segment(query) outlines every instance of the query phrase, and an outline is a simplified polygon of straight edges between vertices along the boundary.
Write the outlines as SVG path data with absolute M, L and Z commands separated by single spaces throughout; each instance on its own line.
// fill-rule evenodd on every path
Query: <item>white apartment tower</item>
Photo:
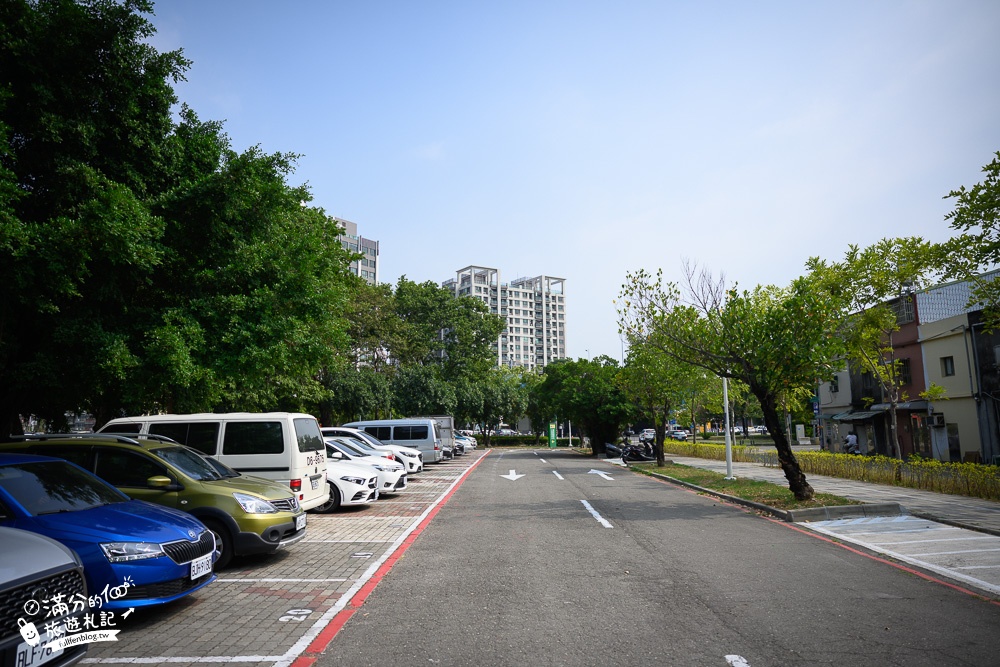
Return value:
M 356 223 L 335 217 L 335 222 L 344 230 L 339 238 L 344 248 L 352 252 L 365 254 L 360 260 L 350 262 L 350 270 L 372 285 L 378 284 L 378 268 L 379 242 L 358 236 L 358 227 Z
M 566 357 L 566 324 L 565 279 L 548 276 L 515 279 L 508 284 L 501 281 L 499 269 L 477 266 L 469 266 L 456 272 L 456 277 L 441 284 L 456 296 L 469 296 L 482 300 L 493 314 L 499 315 L 505 319 L 507 326 L 498 339 L 496 346 L 498 366 L 519 367 L 540 369 L 552 361 Z

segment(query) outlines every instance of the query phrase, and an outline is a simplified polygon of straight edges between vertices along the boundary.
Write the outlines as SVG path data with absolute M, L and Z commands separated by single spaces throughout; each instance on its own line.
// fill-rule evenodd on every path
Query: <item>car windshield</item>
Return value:
M 204 456 L 205 460 L 209 463 L 218 474 L 224 478 L 230 478 L 239 477 L 241 473 L 239 473 L 225 464 L 210 456 Z
M 202 456 L 184 447 L 177 446 L 158 448 L 152 450 L 157 457 L 169 463 L 193 479 L 200 481 L 209 481 L 221 479 L 223 476 L 217 472 L 213 466 Z
M 334 449 L 352 457 L 360 457 L 367 456 L 367 454 L 350 445 L 340 438 L 335 438 L 327 441 L 328 445 L 333 447 Z
M 349 436 L 343 436 L 339 441 L 343 442 L 367 455 L 381 456 L 382 452 L 376 450 L 368 443 L 353 435 Z
M 26 511 L 34 516 L 84 510 L 109 504 L 128 501 L 128 497 L 95 476 L 65 461 L 44 461 L 0 466 L 0 486 L 18 502 Z
M 360 431 L 355 435 L 351 436 L 363 440 L 373 447 L 383 447 L 384 445 L 380 440 L 376 438 L 372 435 L 364 431 Z

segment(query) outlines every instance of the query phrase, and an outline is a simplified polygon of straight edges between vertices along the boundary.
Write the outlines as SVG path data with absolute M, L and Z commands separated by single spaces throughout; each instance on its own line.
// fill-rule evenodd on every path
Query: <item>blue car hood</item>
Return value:
M 142 501 L 132 500 L 79 511 L 42 515 L 32 518 L 37 526 L 60 538 L 75 539 L 87 542 L 114 541 L 150 542 L 161 543 L 182 540 L 194 540 L 205 528 L 197 519 L 182 513 Z

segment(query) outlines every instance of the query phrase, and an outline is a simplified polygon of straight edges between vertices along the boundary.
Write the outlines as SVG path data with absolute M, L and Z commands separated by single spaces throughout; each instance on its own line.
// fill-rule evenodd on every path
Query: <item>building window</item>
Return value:
M 830 393 L 839 393 L 839 377 L 835 376 L 829 383 Z
M 941 364 L 941 372 L 942 376 L 954 376 L 955 374 L 954 358 L 951 356 L 946 357 L 942 357 L 940 360 Z
M 904 296 L 891 304 L 890 307 L 894 312 L 899 325 L 906 324 L 914 321 L 914 315 L 913 298 L 909 296 Z
M 901 386 L 911 385 L 912 381 L 910 359 L 899 359 L 898 372 L 898 378 Z

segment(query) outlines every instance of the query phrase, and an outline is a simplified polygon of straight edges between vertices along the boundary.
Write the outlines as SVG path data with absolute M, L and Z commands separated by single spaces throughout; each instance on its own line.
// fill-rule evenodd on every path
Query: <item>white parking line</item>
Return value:
M 564 480 L 563 476 L 562 476 L 556 471 L 552 471 L 555 476 L 560 480 Z
M 308 582 L 310 583 L 315 582 L 319 583 L 334 582 L 345 582 L 350 580 L 346 578 L 305 579 L 303 578 L 217 578 L 216 583 L 259 583 L 264 582 L 269 583 L 284 582 L 299 583 Z
M 979 550 L 962 550 L 956 551 L 936 552 L 912 554 L 915 557 L 923 557 L 947 555 L 974 553 L 1000 552 L 1000 549 L 981 549 Z

